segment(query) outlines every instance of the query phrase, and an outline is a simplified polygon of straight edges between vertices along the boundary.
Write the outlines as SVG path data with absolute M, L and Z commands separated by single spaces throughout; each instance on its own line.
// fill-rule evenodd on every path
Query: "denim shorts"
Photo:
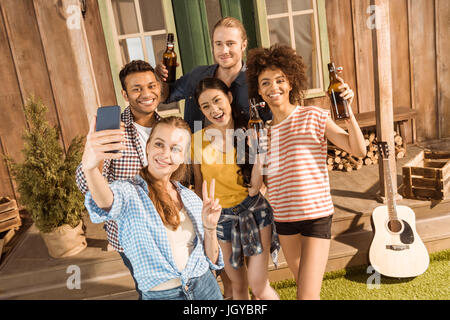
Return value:
M 273 210 L 268 202 L 261 194 L 258 194 L 254 196 L 248 196 L 239 204 L 233 207 L 227 208 L 222 209 L 222 218 L 225 214 L 232 215 L 238 215 L 243 212 L 247 210 L 255 205 L 259 199 L 263 199 L 263 201 L 259 201 L 258 207 L 252 208 L 254 218 L 259 230 L 273 223 Z M 228 242 L 232 241 L 232 236 L 231 236 L 233 221 L 228 220 L 224 221 L 219 220 L 217 227 L 217 236 L 219 240 Z
M 150 291 L 142 292 L 142 300 L 224 300 L 218 284 L 214 276 L 210 270 L 207 270 L 202 276 L 189 279 L 185 287 L 180 286 L 172 289 L 156 291 Z

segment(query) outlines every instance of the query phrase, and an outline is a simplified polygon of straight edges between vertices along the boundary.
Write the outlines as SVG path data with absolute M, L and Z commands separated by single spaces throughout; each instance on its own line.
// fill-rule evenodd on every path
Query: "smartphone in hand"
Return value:
M 107 130 L 120 129 L 120 115 L 121 111 L 120 106 L 114 105 L 116 106 L 104 106 L 97 109 L 96 130 L 97 131 Z M 110 153 L 116 153 L 119 151 L 117 150 L 107 152 Z

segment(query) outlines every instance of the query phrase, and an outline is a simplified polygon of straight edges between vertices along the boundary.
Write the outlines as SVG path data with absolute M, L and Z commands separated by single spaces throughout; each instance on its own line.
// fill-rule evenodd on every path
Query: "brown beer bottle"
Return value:
M 170 83 L 175 81 L 176 79 L 177 56 L 174 50 L 174 34 L 172 33 L 168 33 L 167 38 L 167 46 L 166 50 L 163 55 L 163 62 L 166 67 L 168 71 L 168 76 L 166 82 Z
M 330 97 L 331 101 L 331 108 L 334 121 L 335 120 L 347 119 L 351 117 L 348 110 L 348 105 L 347 101 L 340 96 L 342 91 L 338 88 L 342 83 L 338 81 L 337 76 L 337 70 L 334 63 L 329 63 L 328 66 L 329 71 L 330 83 L 328 89 L 328 93 Z
M 264 128 L 264 123 L 260 116 L 258 111 L 257 108 L 258 105 L 261 105 L 261 103 L 257 104 L 255 99 L 250 99 L 249 102 L 250 113 L 250 117 L 248 123 L 248 129 L 255 129 L 259 139 L 260 135 L 260 134 Z

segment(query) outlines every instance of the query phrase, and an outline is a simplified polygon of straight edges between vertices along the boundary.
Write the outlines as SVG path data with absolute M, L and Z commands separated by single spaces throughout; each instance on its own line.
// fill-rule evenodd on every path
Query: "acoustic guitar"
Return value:
M 378 142 L 378 149 L 383 161 L 385 188 L 387 201 L 387 205 L 380 206 L 374 209 L 372 216 L 374 228 L 374 237 L 369 250 L 369 259 L 374 269 L 379 273 L 386 276 L 402 278 L 415 277 L 423 273 L 427 270 L 429 263 L 429 256 L 426 248 L 424 244 L 417 233 L 415 225 L 415 214 L 411 208 L 401 205 L 396 205 L 394 189 L 392 183 L 389 161 L 389 152 L 387 142 Z

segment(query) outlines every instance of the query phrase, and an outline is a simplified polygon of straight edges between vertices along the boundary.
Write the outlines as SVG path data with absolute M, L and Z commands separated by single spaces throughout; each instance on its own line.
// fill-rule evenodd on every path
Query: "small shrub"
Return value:
M 25 116 L 28 127 L 24 132 L 23 137 L 24 145 L 22 152 L 25 161 L 18 163 L 10 157 L 6 157 L 13 176 L 17 183 L 20 196 L 20 200 L 30 213 L 37 228 L 42 232 L 47 233 L 62 225 L 68 224 L 75 228 L 80 222 L 84 208 L 84 197 L 77 187 L 75 180 L 75 170 L 81 160 L 82 154 L 83 138 L 78 136 L 73 139 L 65 156 L 59 140 L 58 128 L 50 126 L 45 117 L 48 109 L 40 100 L 33 97 L 27 101 L 25 108 Z

